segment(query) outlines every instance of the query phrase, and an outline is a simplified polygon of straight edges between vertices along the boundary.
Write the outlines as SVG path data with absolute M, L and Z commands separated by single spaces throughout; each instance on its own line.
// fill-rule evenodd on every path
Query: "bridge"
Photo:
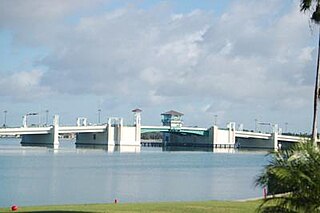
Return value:
M 118 145 L 133 146 L 140 146 L 141 138 L 141 133 L 158 132 L 163 132 L 163 145 L 168 146 L 196 146 L 219 147 L 232 147 L 255 148 L 260 148 L 277 149 L 283 145 L 300 142 L 307 139 L 294 136 L 283 135 L 277 131 L 270 133 L 264 133 L 236 130 L 234 122 L 229 123 L 226 129 L 222 129 L 215 125 L 209 128 L 189 127 L 183 127 L 180 118 L 181 114 L 174 111 L 170 111 L 166 114 L 161 114 L 167 116 L 175 116 L 170 118 L 166 117 L 163 120 L 163 126 L 141 126 L 141 115 L 139 110 L 133 110 L 134 116 L 134 124 L 130 126 L 124 126 L 122 118 L 109 118 L 107 124 L 93 125 L 88 125 L 85 118 L 78 118 L 76 126 L 59 126 L 59 115 L 54 116 L 53 125 L 41 127 L 28 126 L 24 118 L 22 127 L 8 128 L 10 127 L 0 128 L 0 135 L 19 135 L 22 137 L 21 144 L 26 145 L 53 145 L 54 147 L 59 145 L 59 134 L 77 133 L 76 145 L 101 145 L 114 146 Z

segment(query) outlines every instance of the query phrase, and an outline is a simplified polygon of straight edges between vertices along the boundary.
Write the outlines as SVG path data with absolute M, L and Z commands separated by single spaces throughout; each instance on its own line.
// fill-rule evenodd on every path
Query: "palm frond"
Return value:
M 272 196 L 265 199 L 259 208 L 259 212 L 320 212 L 320 151 L 311 144 L 313 143 L 300 143 L 287 150 L 280 150 L 271 154 L 269 164 L 265 166 L 264 170 L 256 179 L 256 186 L 268 187 L 268 194 L 281 194 L 281 196 Z
M 312 5 L 313 0 L 301 0 L 300 5 L 300 11 L 306 12 L 304 11 L 309 10 L 310 10 L 310 9 Z

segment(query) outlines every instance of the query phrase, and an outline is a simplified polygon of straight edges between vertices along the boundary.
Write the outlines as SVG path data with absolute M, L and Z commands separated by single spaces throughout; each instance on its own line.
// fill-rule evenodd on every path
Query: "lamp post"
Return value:
M 275 126 L 271 123 L 269 122 L 260 122 L 257 124 L 271 127 L 272 130 L 272 127 Z
M 288 133 L 288 122 L 285 122 L 285 133 Z
M 258 119 L 254 119 L 254 131 L 257 132 L 257 129 Z
M 214 124 L 216 127 L 217 123 L 218 115 L 214 115 Z
M 2 111 L 4 112 L 4 122 L 3 127 L 6 127 L 7 114 L 7 110 Z
M 98 124 L 100 124 L 101 110 L 102 109 L 98 109 Z
M 44 111 L 46 112 L 46 121 L 45 126 L 49 125 L 48 124 L 48 118 L 49 110 Z

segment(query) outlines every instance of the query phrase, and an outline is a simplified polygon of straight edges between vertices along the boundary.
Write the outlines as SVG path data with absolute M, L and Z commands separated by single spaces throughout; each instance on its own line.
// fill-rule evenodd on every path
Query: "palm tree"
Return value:
M 320 47 L 320 32 L 319 30 L 319 35 L 318 52 L 317 67 L 316 74 L 316 78 L 314 94 L 314 107 L 313 116 L 312 135 L 312 139 L 315 146 L 317 145 L 317 113 L 318 107 L 319 91 L 319 73 Z M 307 11 L 312 11 L 312 13 L 311 20 L 318 24 L 320 23 L 320 0 L 301 0 L 300 7 L 300 11 L 306 12 Z
M 264 172 L 256 179 L 256 186 L 268 187 L 268 198 L 264 199 L 258 210 L 260 212 L 266 213 L 271 212 L 320 212 L 320 151 L 311 143 L 300 143 L 291 149 L 285 150 L 281 150 L 271 153 L 271 159 L 269 163 L 265 168 Z M 280 196 L 274 195 L 281 192 Z

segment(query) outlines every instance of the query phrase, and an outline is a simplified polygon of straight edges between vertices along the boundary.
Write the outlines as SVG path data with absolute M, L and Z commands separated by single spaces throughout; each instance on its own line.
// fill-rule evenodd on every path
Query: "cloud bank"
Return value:
M 310 31 L 307 15 L 300 14 L 298 2 L 277 0 L 267 1 L 232 1 L 226 10 L 219 13 L 213 9 L 202 10 L 196 9 L 182 13 L 176 12 L 169 3 L 159 3 L 147 9 L 137 5 L 124 3 L 120 6 L 112 8 L 114 2 L 90 1 L 81 1 L 1 1 L 0 18 L 0 29 L 9 31 L 13 37 L 13 46 L 43 47 L 48 50 L 46 56 L 33 61 L 35 69 L 28 71 L 23 70 L 12 73 L 5 72 L 0 82 L 0 86 L 7 88 L 0 95 L 19 99 L 28 96 L 32 99 L 58 98 L 62 95 L 73 97 L 99 97 L 102 107 L 109 107 L 114 103 L 117 107 L 110 109 L 111 112 L 120 114 L 124 111 L 137 106 L 147 111 L 145 119 L 150 122 L 159 117 L 151 117 L 152 113 L 158 114 L 169 109 L 180 110 L 186 114 L 185 124 L 205 126 L 212 124 L 214 115 L 218 115 L 221 125 L 230 120 L 241 122 L 252 128 L 254 119 L 265 120 L 280 123 L 288 122 L 297 129 L 308 130 L 310 121 L 316 50 L 315 36 Z

